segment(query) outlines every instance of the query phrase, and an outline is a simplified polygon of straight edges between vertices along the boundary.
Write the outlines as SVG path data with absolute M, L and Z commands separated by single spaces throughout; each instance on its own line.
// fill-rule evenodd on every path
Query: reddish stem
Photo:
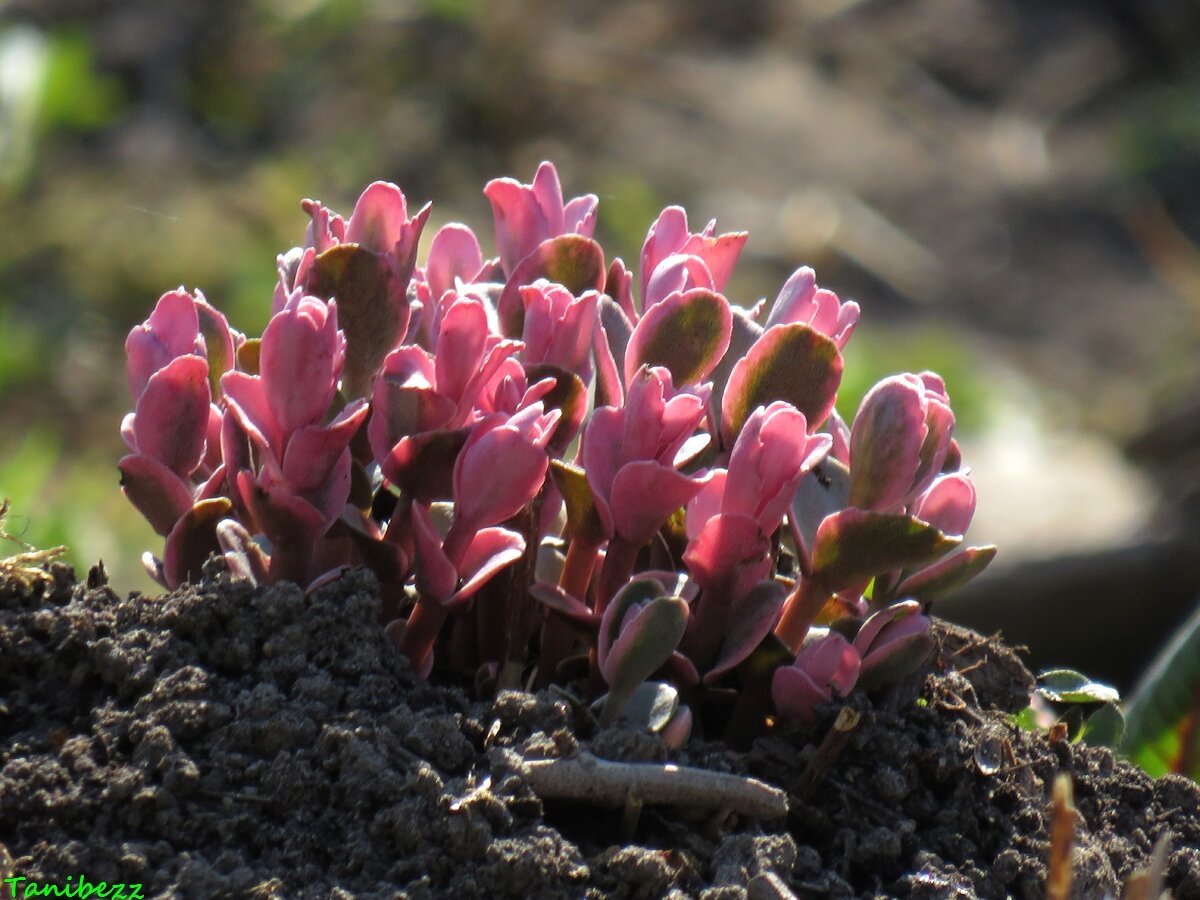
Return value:
M 775 634 L 794 652 L 798 651 L 806 635 L 822 609 L 833 595 L 817 578 L 801 578 L 798 582 L 797 586 L 785 602 L 782 616 L 775 630 Z
M 557 614 L 548 610 L 543 621 L 538 665 L 537 686 L 545 688 L 553 681 L 558 666 L 570 653 L 575 641 L 575 636 L 570 626 Z M 599 555 L 599 547 L 575 538 L 570 542 L 559 584 L 564 592 L 586 603 L 591 580 Z
M 399 648 L 409 659 L 415 672 L 421 672 L 439 633 L 448 616 L 448 610 L 436 601 L 422 595 L 406 622 L 403 636 Z
M 599 555 L 599 547 L 577 538 L 572 540 L 569 545 L 563 570 L 560 577 L 559 586 L 569 595 L 586 602 L 590 583 Z
M 597 616 L 602 616 L 609 602 L 619 589 L 627 583 L 633 570 L 641 546 L 630 542 L 617 535 L 610 540 L 600 574 L 594 611 Z

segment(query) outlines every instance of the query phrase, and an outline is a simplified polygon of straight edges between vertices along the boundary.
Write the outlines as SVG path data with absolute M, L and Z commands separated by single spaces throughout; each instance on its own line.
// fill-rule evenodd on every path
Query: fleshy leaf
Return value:
M 346 337 L 346 356 L 343 374 L 343 392 L 348 398 L 369 397 L 372 380 L 387 354 L 397 345 L 407 330 L 410 310 L 404 287 L 386 258 L 354 244 L 342 244 L 331 248 L 317 256 L 305 286 L 309 293 L 324 299 L 336 298 L 339 324 Z
M 927 434 L 923 394 L 913 386 L 911 377 L 896 376 L 881 381 L 870 390 L 863 400 L 853 422 L 850 447 L 851 471 L 851 505 L 864 509 L 888 510 L 900 504 L 911 491 L 920 461 L 920 453 Z
M 728 301 L 721 295 L 700 287 L 683 293 L 675 293 L 649 308 L 633 330 L 624 359 L 625 384 L 631 383 L 633 375 L 641 365 L 663 366 L 671 371 L 673 384 L 681 385 L 699 382 L 715 367 L 728 348 L 732 326 L 732 315 Z
M 216 498 L 198 502 L 180 518 L 166 540 L 163 563 L 163 573 L 169 588 L 174 589 L 188 581 L 199 577 L 204 563 L 212 553 L 219 553 L 221 549 L 216 536 L 216 529 L 221 520 L 226 517 L 232 508 L 231 502 L 225 498 Z
M 198 319 L 199 331 L 205 342 L 209 374 L 210 389 L 214 398 L 220 397 L 220 380 L 222 375 L 233 368 L 235 363 L 235 348 L 231 331 L 225 316 L 198 296 L 195 302 Z
M 804 324 L 785 324 L 769 328 L 742 359 L 734 365 L 724 392 L 722 403 L 722 440 L 729 447 L 755 408 L 766 405 L 775 400 L 786 400 L 803 413 L 810 428 L 816 428 L 828 417 L 833 408 L 844 365 L 841 354 L 831 339 Z
M 813 469 L 809 476 L 803 479 L 792 499 L 789 512 L 789 521 L 794 541 L 801 556 L 801 571 L 807 574 L 811 572 L 811 554 L 815 543 L 818 528 L 827 517 L 847 507 L 850 489 L 850 474 L 847 467 L 832 457 L 828 457 Z
M 715 684 L 723 674 L 731 670 L 747 659 L 769 634 L 777 620 L 787 592 L 785 586 L 773 581 L 763 581 L 733 602 L 728 619 L 728 629 L 716 662 L 705 676 L 703 681 L 707 685 Z
M 534 384 L 546 378 L 554 378 L 554 387 L 540 399 L 547 411 L 557 408 L 561 413 L 561 417 L 547 447 L 552 456 L 561 456 L 578 433 L 586 417 L 588 402 L 587 388 L 582 379 L 574 373 L 549 364 L 534 364 L 526 367 L 526 375 L 529 383 Z
M 179 520 L 192 506 L 192 496 L 187 484 L 174 472 L 153 458 L 140 454 L 131 454 L 122 458 L 118 464 L 121 475 L 121 486 L 125 494 L 137 510 L 143 515 L 158 534 L 165 537 L 170 534 Z
M 606 611 L 605 621 L 601 624 L 601 640 L 610 642 L 601 667 L 610 688 L 602 720 L 602 724 L 609 724 L 621 714 L 625 704 L 636 689 L 671 656 L 683 635 L 687 623 L 688 609 L 686 602 L 678 597 L 657 596 L 647 601 L 642 596 L 646 591 L 663 588 L 656 580 L 632 581 L 633 588 L 622 589 Z M 615 641 L 610 637 L 614 625 L 621 630 Z M 639 601 L 645 604 L 634 613 L 632 607 Z
M 526 547 L 524 538 L 516 532 L 498 527 L 491 527 L 480 530 L 464 554 L 459 573 L 462 584 L 444 604 L 448 606 L 463 603 L 477 592 L 501 570 L 514 563 L 522 557 Z
M 202 358 L 191 354 L 177 357 L 151 376 L 137 403 L 133 429 L 138 451 L 156 460 L 182 477 L 187 477 L 203 460 L 210 405 L 207 362 Z
M 952 594 L 980 574 L 995 557 L 997 549 L 994 545 L 979 547 L 969 547 L 940 560 L 904 579 L 891 593 L 898 597 L 912 597 L 926 604 Z
M 428 507 L 422 503 L 414 503 L 412 510 L 413 531 L 416 549 L 415 562 L 417 588 L 422 595 L 439 602 L 445 602 L 452 596 L 457 586 L 458 572 L 442 550 L 442 538 L 434 524 Z
M 818 528 L 812 555 L 813 574 L 833 592 L 843 589 L 858 581 L 891 571 L 930 562 L 949 552 L 961 543 L 961 538 L 949 537 L 926 523 L 904 515 L 873 512 L 854 508 L 849 508 L 826 518 Z
M 468 283 L 478 274 L 483 265 L 482 252 L 477 238 L 472 230 L 464 224 L 450 223 L 440 228 L 431 241 L 425 274 L 432 293 L 432 300 L 436 304 L 444 292 L 454 287 L 456 277 Z
M 401 439 L 381 463 L 382 474 L 388 481 L 420 502 L 427 503 L 452 497 L 453 472 L 457 457 L 471 432 L 469 428 L 428 432 Z
M 575 234 L 566 234 L 543 241 L 536 249 L 519 263 L 509 279 L 499 299 L 498 309 L 502 333 L 507 337 L 520 338 L 524 327 L 524 308 L 519 289 L 542 278 L 564 286 L 577 297 L 589 290 L 602 291 L 606 280 L 606 271 L 603 251 L 599 244 L 590 238 Z
M 219 522 L 216 528 L 216 537 L 230 571 L 236 577 L 244 578 L 257 585 L 266 581 L 267 577 L 269 560 L 247 530 L 237 520 L 227 518 Z
M 606 669 L 606 663 L 612 647 L 620 637 L 624 620 L 629 612 L 640 604 L 645 605 L 657 597 L 667 595 L 667 588 L 657 579 L 643 576 L 631 580 L 620 589 L 606 608 L 598 638 L 598 659 L 602 674 Z
M 762 533 L 756 520 L 749 516 L 733 513 L 714 516 L 705 523 L 700 532 L 689 544 L 683 558 L 693 578 L 706 589 L 715 589 L 724 596 L 725 602 L 747 590 L 768 572 L 770 564 L 771 544 L 769 538 Z
M 859 690 L 869 692 L 898 681 L 918 669 L 932 654 L 935 648 L 935 643 L 926 626 L 925 630 L 915 630 L 887 642 L 884 646 L 864 654 L 857 684 Z
M 1038 676 L 1038 692 L 1051 701 L 1066 703 L 1119 703 L 1119 692 L 1111 686 L 1094 681 L 1077 671 L 1066 669 L 1045 671 Z
M 602 296 L 599 307 L 600 325 L 593 334 L 593 350 L 596 363 L 596 406 L 621 406 L 624 401 L 624 388 L 621 377 L 623 371 L 626 349 L 633 330 L 633 324 L 624 312 L 610 297 Z
M 673 685 L 660 682 L 642 682 L 627 701 L 621 714 L 621 718 L 652 733 L 659 733 L 667 726 L 679 710 L 680 706 L 679 693 Z M 603 706 L 607 701 L 605 696 L 596 702 Z
M 550 464 L 550 473 L 565 502 L 567 521 L 567 533 L 573 540 L 581 540 L 592 546 L 599 546 L 605 539 L 604 529 L 583 469 L 553 458 Z
M 1092 746 L 1103 746 L 1116 749 L 1121 744 L 1125 730 L 1125 718 L 1117 703 L 1106 703 L 1087 718 L 1083 724 L 1078 739 Z
M 600 619 L 583 601 L 573 597 L 556 585 L 544 582 L 536 582 L 529 587 L 530 595 L 549 609 L 553 610 L 579 626 L 593 631 L 599 627 Z
M 686 505 L 708 480 L 708 475 L 691 477 L 653 460 L 636 460 L 621 467 L 613 481 L 611 496 L 611 510 L 615 529 L 623 538 L 638 546 L 649 541 L 673 512 Z
M 237 475 L 237 483 L 242 500 L 263 532 L 270 539 L 272 548 L 270 576 L 273 581 L 288 580 L 301 585 L 308 583 L 313 546 L 328 526 L 323 514 L 309 502 L 293 493 L 284 484 L 266 484 L 255 481 L 250 472 L 244 470 Z

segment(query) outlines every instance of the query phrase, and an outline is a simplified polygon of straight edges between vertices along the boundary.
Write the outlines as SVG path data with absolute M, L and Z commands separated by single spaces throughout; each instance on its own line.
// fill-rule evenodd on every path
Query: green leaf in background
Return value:
M 1126 730 L 1122 745 L 1123 751 L 1154 777 L 1174 771 L 1200 781 L 1200 693 L 1200 606 L 1191 617 L 1180 627 L 1147 670 L 1133 692 L 1125 710 Z
M 1125 719 L 1117 703 L 1106 703 L 1084 721 L 1077 739 L 1091 745 L 1115 748 L 1120 745 L 1125 729 Z
M 90 38 L 83 31 L 69 30 L 52 35 L 49 42 L 39 114 L 43 127 L 63 127 L 83 131 L 93 130 L 104 127 L 113 121 L 124 105 L 124 96 L 119 82 L 115 77 L 99 73 L 95 67 L 95 56 Z

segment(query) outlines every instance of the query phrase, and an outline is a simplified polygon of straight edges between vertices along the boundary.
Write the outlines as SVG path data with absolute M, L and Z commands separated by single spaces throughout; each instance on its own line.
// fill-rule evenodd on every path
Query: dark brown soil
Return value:
M 1103 750 L 1059 743 L 1014 729 L 1006 713 L 1024 705 L 1032 680 L 1009 649 L 960 630 L 944 629 L 938 670 L 924 680 L 918 701 L 901 693 L 856 703 L 863 720 L 824 778 L 802 800 L 793 793 L 789 818 L 759 823 L 647 806 L 629 839 L 622 839 L 622 813 L 537 798 L 519 760 L 563 756 L 583 748 L 608 759 L 667 759 L 659 742 L 615 729 L 586 740 L 578 735 L 570 705 L 551 694 L 505 694 L 495 701 L 475 701 L 456 688 L 423 685 L 383 640 L 377 625 L 378 603 L 370 576 L 356 572 L 308 597 L 290 585 L 254 590 L 213 567 L 204 583 L 161 598 L 118 598 L 94 571 L 89 590 L 63 565 L 45 587 L 0 586 L 0 837 L 19 876 L 60 883 L 68 877 L 143 883 L 146 896 L 191 897 L 746 897 L 751 877 L 773 871 L 798 897 L 1041 897 L 1044 887 L 1049 787 L 1059 771 L 1072 774 L 1080 816 L 1075 857 L 1076 897 L 1112 895 L 1164 832 L 1173 835 L 1167 882 L 1179 900 L 1200 897 L 1200 788 L 1178 777 L 1153 781 Z M 751 774 L 794 792 L 836 710 L 831 709 L 813 733 L 764 737 L 745 755 L 697 738 L 674 761 L 711 769 Z

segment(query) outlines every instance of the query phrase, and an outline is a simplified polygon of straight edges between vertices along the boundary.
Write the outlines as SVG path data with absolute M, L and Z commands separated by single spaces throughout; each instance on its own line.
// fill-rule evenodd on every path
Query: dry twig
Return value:
M 584 801 L 607 807 L 622 807 L 631 795 L 646 805 L 662 804 L 678 806 L 725 809 L 753 819 L 774 819 L 786 816 L 788 809 L 786 793 L 754 778 L 671 764 L 616 762 L 597 758 L 586 753 L 574 758 L 526 761 L 524 775 L 535 793 L 544 799 L 566 799 Z

